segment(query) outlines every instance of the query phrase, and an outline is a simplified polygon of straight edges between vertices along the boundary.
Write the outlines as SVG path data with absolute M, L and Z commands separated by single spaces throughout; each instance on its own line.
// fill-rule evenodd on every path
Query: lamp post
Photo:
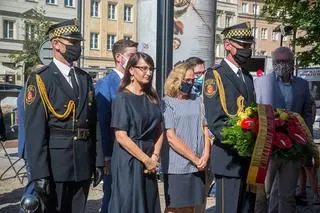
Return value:
M 255 0 L 254 3 L 255 7 L 254 12 L 254 25 L 253 30 L 254 28 L 254 33 L 253 35 L 255 40 L 256 36 L 256 26 L 257 12 L 257 0 Z M 255 56 L 256 50 L 256 42 L 254 42 L 253 51 L 253 56 Z

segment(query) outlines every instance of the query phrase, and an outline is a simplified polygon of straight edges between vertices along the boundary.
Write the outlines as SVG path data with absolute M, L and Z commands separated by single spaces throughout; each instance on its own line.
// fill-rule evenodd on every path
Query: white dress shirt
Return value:
M 74 67 L 70 67 L 67 65 L 61 62 L 55 58 L 53 58 L 53 61 L 58 68 L 59 70 L 62 74 L 71 87 L 72 87 L 71 76 L 69 76 L 70 69 L 73 68 L 74 70 Z M 74 74 L 75 72 L 75 77 L 79 87 L 80 88 L 79 82 L 77 77 L 77 73 L 75 70 Z
M 240 79 L 242 79 L 243 82 L 245 82 L 244 75 L 243 77 L 242 71 L 240 67 L 238 67 L 232 63 L 226 58 L 224 58 L 225 61 L 234 72 Z
M 113 70 L 119 75 L 120 79 L 122 79 L 124 75 L 123 73 L 114 68 Z

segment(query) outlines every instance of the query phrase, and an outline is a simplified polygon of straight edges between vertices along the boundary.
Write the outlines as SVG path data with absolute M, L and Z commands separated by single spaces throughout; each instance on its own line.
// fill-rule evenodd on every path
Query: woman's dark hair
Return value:
M 129 60 L 125 69 L 124 76 L 119 87 L 119 92 L 124 91 L 127 86 L 131 83 L 131 75 L 129 69 L 135 66 L 136 66 L 140 59 L 142 59 L 152 68 L 154 68 L 154 62 L 152 58 L 148 54 L 140 52 L 137 52 L 131 56 Z M 152 87 L 152 82 L 153 74 L 149 83 L 144 85 L 143 88 L 143 90 L 150 100 L 154 103 L 158 103 L 160 101 L 156 92 Z

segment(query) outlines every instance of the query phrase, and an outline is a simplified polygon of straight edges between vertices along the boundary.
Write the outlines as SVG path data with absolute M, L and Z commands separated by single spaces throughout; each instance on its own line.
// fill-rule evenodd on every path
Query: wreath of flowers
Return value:
M 297 159 L 310 154 L 314 155 L 315 145 L 308 140 L 308 136 L 302 129 L 296 116 L 292 113 L 282 109 L 276 108 L 274 111 L 274 121 L 275 131 L 273 132 L 272 149 L 272 153 L 273 157 L 277 157 L 291 159 Z M 238 113 L 236 116 L 232 117 L 227 121 L 228 125 L 222 129 L 222 143 L 228 145 L 237 152 L 239 156 L 246 157 L 252 156 L 256 140 L 259 130 L 259 117 L 257 109 L 257 106 L 246 107 L 243 112 Z

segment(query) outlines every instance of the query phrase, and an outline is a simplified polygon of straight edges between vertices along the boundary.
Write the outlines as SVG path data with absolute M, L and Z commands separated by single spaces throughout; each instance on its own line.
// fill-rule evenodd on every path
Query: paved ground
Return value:
M 17 213 L 19 208 L 19 202 L 23 193 L 24 187 L 26 183 L 26 178 L 24 178 L 24 182 L 22 185 L 18 180 L 18 179 L 13 177 L 13 172 L 11 171 L 5 175 L 3 180 L 0 180 L 0 212 L 7 213 Z M 102 194 L 102 185 L 95 188 L 91 188 L 90 190 L 87 208 L 87 213 L 98 213 L 99 211 Z M 307 213 L 309 212 L 320 213 L 320 206 L 310 206 L 308 207 L 298 207 L 296 213 Z M 0 147 L 0 174 L 8 167 L 9 163 L 4 154 L 4 152 Z M 207 213 L 215 213 L 215 199 L 210 196 L 207 200 Z M 314 135 L 315 141 L 320 143 L 320 131 L 319 124 L 314 124 Z M 159 183 L 159 189 L 162 211 L 164 208 L 164 200 L 163 187 L 162 183 Z M 18 159 L 15 153 L 17 152 L 17 148 L 8 148 L 8 150 L 11 154 L 13 160 Z M 16 147 L 15 142 L 11 142 L 7 147 Z M 16 165 L 17 169 L 22 166 L 22 161 L 19 161 Z M 311 196 L 310 191 L 309 194 Z M 24 170 L 21 171 L 24 172 Z
M 12 170 L 4 175 L 4 180 L 0 180 L 0 213 L 17 213 L 19 208 L 19 202 L 23 193 L 24 187 L 26 183 L 27 179 L 25 177 L 22 185 L 17 178 L 14 178 L 14 174 Z M 89 197 L 87 207 L 87 213 L 99 213 L 100 204 L 102 196 L 102 184 L 101 184 L 95 188 L 90 188 Z M 6 158 L 2 149 L 0 149 L 0 174 L 9 166 L 9 162 Z M 207 212 L 212 213 L 215 205 L 215 199 L 211 197 L 208 197 L 207 202 Z M 164 211 L 164 201 L 163 184 L 159 182 L 159 190 L 161 202 L 161 207 Z M 18 159 L 15 153 L 17 152 L 17 148 L 7 148 L 8 151 L 13 160 Z M 16 164 L 16 168 L 19 168 L 24 164 L 20 161 Z M 20 171 L 25 173 L 25 170 Z

